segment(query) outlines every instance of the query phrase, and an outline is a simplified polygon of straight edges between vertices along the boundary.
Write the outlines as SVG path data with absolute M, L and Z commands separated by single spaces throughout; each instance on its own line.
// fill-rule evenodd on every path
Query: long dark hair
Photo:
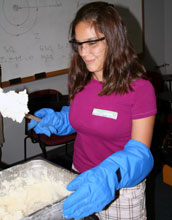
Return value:
M 127 35 L 127 30 L 120 16 L 114 7 L 114 6 L 106 2 L 93 2 L 88 4 L 87 4 L 80 8 L 70 26 L 69 32 L 71 39 L 75 39 L 75 29 L 76 25 L 82 21 L 91 23 L 89 24 L 94 27 L 97 32 L 104 34 L 106 42 L 106 55 L 103 70 L 103 83 L 102 90 L 98 95 L 109 95 L 114 92 L 120 94 L 126 93 L 129 89 L 132 90 L 131 86 L 131 82 L 137 79 L 142 78 L 146 78 L 145 73 L 145 69 L 143 65 L 139 62 L 139 58 L 129 42 Z M 69 73 L 69 96 L 72 100 L 76 93 L 82 90 L 85 85 L 91 80 L 92 73 L 88 71 L 84 62 L 76 50 L 73 48 L 72 52 L 71 65 Z

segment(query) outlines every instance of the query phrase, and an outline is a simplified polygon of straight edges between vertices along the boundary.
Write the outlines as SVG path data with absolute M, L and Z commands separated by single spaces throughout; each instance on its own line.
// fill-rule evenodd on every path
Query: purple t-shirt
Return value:
M 82 91 L 76 94 L 72 103 L 69 116 L 70 122 L 73 128 L 77 131 L 77 135 L 74 146 L 74 155 L 73 160 L 75 168 L 81 173 L 97 165 L 110 155 L 124 148 L 125 144 L 131 139 L 131 131 L 132 119 L 137 119 L 147 117 L 156 114 L 156 100 L 153 86 L 148 80 L 139 79 L 132 83 L 132 87 L 135 91 L 130 91 L 123 95 L 115 95 L 114 93 L 110 95 L 98 96 L 98 94 L 102 88 L 102 83 L 93 79 L 88 85 L 86 85 Z

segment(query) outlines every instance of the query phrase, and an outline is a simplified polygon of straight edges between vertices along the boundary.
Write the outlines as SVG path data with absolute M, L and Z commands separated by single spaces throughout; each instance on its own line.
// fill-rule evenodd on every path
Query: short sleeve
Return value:
M 134 89 L 132 102 L 132 119 L 137 119 L 151 116 L 156 114 L 157 112 L 156 97 L 154 89 L 150 81 L 141 79 L 136 81 L 132 84 L 132 88 Z

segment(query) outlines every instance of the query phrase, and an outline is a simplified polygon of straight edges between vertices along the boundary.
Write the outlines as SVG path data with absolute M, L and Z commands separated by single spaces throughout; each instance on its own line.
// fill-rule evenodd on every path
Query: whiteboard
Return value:
M 2 70 L 2 77 L 1 75 L 2 82 L 21 77 L 21 78 L 33 75 L 42 72 L 49 72 L 69 68 L 70 52 L 70 46 L 68 42 L 68 32 L 69 26 L 77 10 L 86 3 L 90 2 L 90 0 L 19 0 L 0 0 L 0 63 Z M 107 2 L 114 4 L 123 18 L 124 22 L 128 28 L 129 36 L 131 42 L 137 53 L 143 53 L 143 37 L 142 0 L 108 0 Z

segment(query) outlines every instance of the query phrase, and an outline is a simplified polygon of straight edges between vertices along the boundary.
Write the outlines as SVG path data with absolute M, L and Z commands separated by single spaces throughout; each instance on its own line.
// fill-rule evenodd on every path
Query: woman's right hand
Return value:
M 48 108 L 44 108 L 37 111 L 34 115 L 42 119 L 41 120 L 40 122 L 37 122 L 33 120 L 31 120 L 28 126 L 28 128 L 29 130 L 33 128 L 36 133 L 39 134 L 44 134 L 48 136 L 49 136 L 52 134 L 54 134 L 62 136 L 70 134 L 75 133 L 75 131 L 70 124 L 69 119 L 69 113 L 70 107 L 68 106 L 63 106 L 63 107 L 60 112 L 56 112 L 52 109 Z
M 58 118 L 57 111 L 56 113 L 53 109 L 47 108 L 43 108 L 37 111 L 36 111 L 34 115 L 42 119 L 40 120 L 42 121 L 38 122 L 32 119 L 28 125 L 28 130 L 33 129 L 38 134 L 44 134 L 48 136 L 50 136 L 53 132 L 53 134 L 57 134 L 58 131 L 57 130 L 55 127 L 56 124 L 58 124 Z

